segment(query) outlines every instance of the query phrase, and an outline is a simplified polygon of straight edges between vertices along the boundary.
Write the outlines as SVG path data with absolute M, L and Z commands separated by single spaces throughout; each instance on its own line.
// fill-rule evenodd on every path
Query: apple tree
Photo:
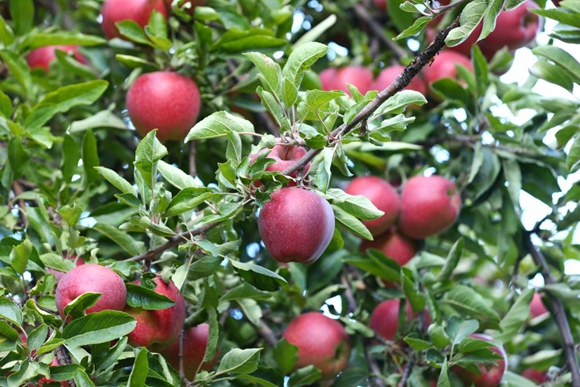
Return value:
M 373 0 L 1 0 L 0 15 L 0 386 L 380 386 L 496 387 L 579 386 L 580 290 L 576 228 L 580 219 L 580 101 L 580 0 Z

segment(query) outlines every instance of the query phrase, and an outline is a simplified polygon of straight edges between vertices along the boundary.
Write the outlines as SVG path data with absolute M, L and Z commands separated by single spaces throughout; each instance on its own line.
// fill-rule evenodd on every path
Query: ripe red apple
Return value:
M 157 137 L 160 141 L 173 140 L 180 141 L 184 139 L 197 120 L 201 105 L 200 94 L 196 84 L 193 80 L 186 76 L 178 73 L 166 71 L 160 71 L 142 75 L 138 77 L 128 90 L 126 98 L 126 105 L 129 116 L 138 133 L 143 136 L 154 129 L 158 129 Z
M 440 79 L 447 78 L 457 79 L 457 71 L 456 64 L 462 65 L 471 71 L 473 71 L 473 66 L 469 58 L 457 52 L 447 49 L 445 49 L 436 56 L 434 62 L 427 66 L 423 70 L 423 77 L 428 88 L 430 88 L 431 83 Z
M 192 14 L 194 13 L 196 7 L 198 6 L 202 6 L 206 5 L 207 1 L 208 0 L 178 0 L 177 4 L 180 9 L 186 10 L 187 13 Z M 169 10 L 170 9 L 171 9 L 173 1 L 175 0 L 165 0 L 165 4 Z M 186 4 L 191 4 L 191 6 L 186 8 Z
M 347 84 L 351 84 L 358 88 L 358 89 L 363 95 L 370 90 L 372 90 L 373 75 L 370 69 L 360 66 L 347 66 L 340 68 L 329 68 L 324 70 L 319 74 L 322 87 L 322 90 L 330 91 L 331 90 L 340 90 L 344 91 L 350 95 Z
M 375 89 L 381 91 L 387 87 L 402 73 L 406 66 L 398 65 L 393 65 L 383 69 L 378 76 L 373 82 L 370 89 Z M 426 87 L 421 77 L 417 76 L 412 79 L 410 84 L 404 90 L 413 90 L 425 95 Z
M 386 13 L 387 7 L 387 1 L 385 0 L 373 0 L 373 2 L 376 8 L 382 11 L 385 11 Z
M 291 262 L 312 263 L 320 257 L 329 244 L 333 236 L 335 225 L 335 220 L 333 210 L 327 201 L 313 191 L 294 187 L 287 187 L 275 191 L 271 196 L 271 201 L 267 202 L 261 210 L 258 223 L 260 235 L 271 256 L 277 261 L 286 263 Z
M 268 158 L 276 160 L 276 162 L 267 166 L 265 171 L 273 171 L 282 172 L 307 153 L 306 149 L 300 146 L 290 145 L 284 145 L 280 144 L 273 147 L 267 157 Z M 258 153 L 249 155 L 252 165 L 260 153 L 261 153 L 267 150 L 265 148 Z M 304 173 L 308 172 L 311 163 L 308 163 L 304 169 Z M 254 184 L 257 188 L 263 184 L 259 181 L 255 181 Z M 299 172 L 294 172 L 290 177 L 296 178 Z M 293 180 L 288 183 L 289 186 L 295 186 L 296 184 Z M 279 143 L 282 140 L 277 139 Z
M 166 284 L 159 276 L 154 279 L 156 286 L 154 291 L 167 297 L 176 304 L 166 309 L 158 310 L 148 310 L 140 308 L 129 307 L 125 308 L 125 312 L 136 318 L 137 324 L 135 328 L 128 336 L 128 341 L 131 346 L 144 346 L 153 351 L 158 352 L 168 347 L 177 341 L 180 335 L 186 316 L 186 306 L 183 296 L 173 282 Z
M 47 268 L 49 273 L 54 275 L 56 279 L 57 284 L 58 283 L 65 273 L 51 268 Z M 73 254 L 73 255 L 67 258 L 74 261 L 76 266 L 80 266 L 86 263 L 85 262 L 82 258 L 80 258 Z
M 31 69 L 40 68 L 44 69 L 47 73 L 50 69 L 50 65 L 56 58 L 56 51 L 62 51 L 68 54 L 72 54 L 78 62 L 85 64 L 89 62 L 86 59 L 78 50 L 78 46 L 70 45 L 58 45 L 54 46 L 47 46 L 38 48 L 31 51 L 26 58 L 28 64 Z
M 185 330 L 183 341 L 183 366 L 186 377 L 190 380 L 194 380 L 198 369 L 209 371 L 214 367 L 218 359 L 218 353 L 211 362 L 202 363 L 206 350 L 209 332 L 209 326 L 206 322 L 199 325 Z M 169 363 L 177 370 L 179 370 L 179 339 L 174 344 L 161 353 Z
M 372 248 L 381 251 L 388 257 L 393 259 L 401 266 L 403 266 L 413 258 L 417 251 L 417 243 L 401 234 L 394 229 L 379 236 L 373 241 L 362 240 L 360 247 L 360 251 L 365 251 Z
M 520 375 L 531 380 L 535 382 L 540 385 L 546 382 L 547 380 L 547 374 L 545 371 L 541 371 L 533 369 L 525 369 Z
M 385 214 L 376 219 L 361 221 L 369 230 L 374 237 L 387 231 L 390 227 L 394 225 L 397 219 L 399 213 L 400 201 L 397 191 L 386 181 L 376 176 L 362 176 L 354 179 L 345 187 L 345 192 L 351 195 L 361 195 L 365 197 L 378 209 Z
M 478 375 L 467 370 L 459 366 L 453 366 L 452 371 L 457 375 L 468 385 L 472 385 L 476 387 L 498 387 L 507 369 L 507 355 L 503 347 L 499 346 L 493 346 L 488 349 L 504 357 L 503 360 L 496 360 L 496 365 L 484 364 L 480 364 L 478 365 L 481 375 Z M 472 334 L 470 337 L 485 341 L 492 342 L 493 338 L 487 335 L 481 334 Z
M 549 313 L 543 302 L 541 297 L 539 293 L 534 293 L 533 299 L 532 300 L 530 304 L 530 312 L 533 318 Z
M 408 180 L 403 189 L 401 195 L 401 207 L 399 221 L 399 228 L 402 233 L 412 238 L 421 239 L 434 235 L 443 231 L 452 225 L 457 219 L 461 206 L 461 200 L 454 182 L 446 178 L 439 176 L 417 176 Z
M 397 334 L 399 321 L 399 317 L 400 299 L 393 299 L 384 301 L 378 304 L 372 312 L 369 324 L 370 328 L 374 330 L 380 336 L 387 340 L 393 340 Z M 406 322 L 409 323 L 418 314 L 413 314 L 410 304 L 406 303 Z M 425 316 L 427 321 L 430 323 L 430 318 L 428 314 Z
M 496 52 L 505 46 L 510 50 L 514 50 L 526 46 L 536 38 L 541 26 L 539 15 L 530 12 L 530 9 L 535 9 L 539 8 L 537 4 L 531 0 L 527 0 L 516 8 L 506 12 L 501 12 L 498 17 L 496 23 L 496 28 L 492 33 L 479 43 L 480 48 L 488 60 L 492 58 Z
M 101 9 L 102 22 L 101 26 L 104 34 L 107 39 L 111 39 L 116 37 L 124 39 L 120 34 L 115 23 L 126 20 L 132 20 L 142 27 L 147 25 L 154 10 L 158 11 L 167 19 L 167 11 L 163 0 L 105 0 Z
M 298 347 L 298 360 L 295 366 L 296 369 L 311 365 L 321 370 L 322 375 L 322 379 L 330 379 L 334 377 L 344 369 L 348 361 L 351 349 L 349 337 L 343 327 L 339 322 L 328 317 L 319 312 L 309 312 L 299 316 L 288 325 L 283 335 L 284 338 L 291 344 Z
M 64 318 L 64 307 L 79 296 L 87 292 L 97 292 L 101 293 L 100 299 L 91 307 L 86 310 L 87 314 L 105 310 L 124 310 L 127 296 L 126 287 L 121 277 L 112 270 L 106 267 L 95 264 L 85 264 L 74 268 L 62 276 L 57 286 L 55 294 L 56 305 L 60 316 Z

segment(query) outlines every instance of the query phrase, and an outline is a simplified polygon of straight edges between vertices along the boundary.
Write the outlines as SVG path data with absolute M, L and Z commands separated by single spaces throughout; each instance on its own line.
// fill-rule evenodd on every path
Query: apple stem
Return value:
M 563 304 L 560 299 L 551 294 L 550 292 L 546 292 L 552 306 L 551 310 L 555 319 L 562 338 L 564 351 L 568 366 L 571 372 L 572 380 L 572 387 L 580 387 L 580 370 L 576 356 L 575 350 L 574 339 L 572 335 L 570 326 Z M 556 283 L 550 271 L 546 260 L 541 251 L 537 249 L 532 240 L 532 233 L 527 231 L 524 235 L 524 243 L 528 250 L 534 261 L 539 267 L 546 284 L 550 285 Z
M 445 45 L 445 40 L 450 31 L 459 26 L 459 16 L 447 27 L 438 33 L 432 43 L 408 65 L 400 75 L 385 89 L 379 92 L 376 98 L 367 105 L 348 123 L 344 123 L 330 133 L 334 137 L 340 137 L 356 128 L 360 124 L 364 121 L 386 101 L 391 97 L 409 85 L 413 79 L 435 56 Z M 291 175 L 298 170 L 303 168 L 317 155 L 322 151 L 319 149 L 310 149 L 307 153 L 283 171 L 282 174 L 287 175 Z

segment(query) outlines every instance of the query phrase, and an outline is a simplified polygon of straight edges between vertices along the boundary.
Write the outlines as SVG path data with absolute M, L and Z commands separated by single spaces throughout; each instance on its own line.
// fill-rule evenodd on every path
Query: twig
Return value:
M 341 276 L 341 282 L 342 284 L 345 288 L 345 296 L 347 301 L 348 307 L 348 312 L 350 313 L 354 313 L 357 309 L 357 304 L 353 293 L 345 274 L 343 273 Z
M 19 211 L 18 211 L 20 219 L 21 219 L 24 230 L 28 227 L 28 221 L 27 216 L 25 210 L 25 202 L 23 199 L 19 199 L 18 202 Z M 18 180 L 17 180 L 13 182 L 13 189 L 15 197 L 17 197 L 23 193 L 24 191 Z
M 127 259 L 126 261 L 138 262 L 144 260 L 151 260 L 165 251 L 173 247 L 190 241 L 189 237 L 200 235 L 221 224 L 219 221 L 214 223 L 209 223 L 196 229 L 184 232 L 169 238 L 168 242 L 144 253 Z
M 352 130 L 365 120 L 381 105 L 389 98 L 409 85 L 412 80 L 435 56 L 445 45 L 445 39 L 451 30 L 459 26 L 459 18 L 456 18 L 452 23 L 438 34 L 430 45 L 407 66 L 403 72 L 386 88 L 379 93 L 376 98 L 372 101 L 356 116 L 348 123 L 344 123 L 337 128 L 332 132 L 330 137 L 338 138 Z M 317 155 L 322 151 L 319 149 L 310 149 L 306 154 L 283 171 L 282 174 L 287 175 L 291 175 L 295 172 L 302 169 Z
M 189 151 L 189 168 L 190 176 L 195 177 L 197 177 L 196 156 L 197 152 L 197 141 L 192 141 L 190 142 Z
M 179 363 L 179 374 L 181 379 L 183 383 L 187 384 L 188 380 L 186 376 L 185 377 L 184 364 L 184 358 L 183 354 L 184 344 L 185 331 L 185 327 L 186 326 L 182 327 L 179 339 L 178 361 Z
M 354 3 L 353 9 L 357 17 L 363 21 L 365 25 L 369 27 L 372 32 L 382 44 L 392 51 L 395 57 L 400 60 L 409 55 L 405 50 L 395 43 L 387 36 L 385 34 L 382 28 L 372 17 L 367 11 L 365 7 L 360 3 Z
M 56 350 L 56 354 L 57 360 L 59 365 L 67 365 L 72 364 L 71 358 L 65 349 L 64 346 L 60 345 Z M 70 379 L 67 384 L 71 387 L 76 387 L 76 382 L 75 384 L 74 379 Z
M 278 340 L 276 336 L 270 327 L 262 320 L 260 320 L 258 325 L 257 323 L 256 327 L 257 329 L 260 334 L 268 344 L 271 348 L 277 344 Z
M 571 331 L 570 325 L 568 320 L 562 303 L 560 299 L 547 292 L 548 297 L 551 302 L 554 317 L 562 338 L 564 351 L 568 366 L 572 376 L 572 387 L 580 387 L 580 370 L 576 356 L 574 340 Z M 546 284 L 553 284 L 555 281 L 550 271 L 544 256 L 536 247 L 533 243 L 531 238 L 532 234 L 529 232 L 524 232 L 524 243 L 536 264 L 539 266 Z
M 384 387 L 386 386 L 382 377 L 382 373 L 375 359 L 372 355 L 368 349 L 370 344 L 366 341 L 364 346 L 365 350 L 365 355 L 369 364 L 371 371 L 374 376 L 375 377 L 370 380 L 375 382 L 370 386 L 377 387 Z
M 408 378 L 409 378 L 413 368 L 414 364 L 413 362 L 409 360 L 406 364 L 405 367 L 404 371 L 402 375 L 401 380 L 399 384 L 399 387 L 405 387 L 407 383 Z

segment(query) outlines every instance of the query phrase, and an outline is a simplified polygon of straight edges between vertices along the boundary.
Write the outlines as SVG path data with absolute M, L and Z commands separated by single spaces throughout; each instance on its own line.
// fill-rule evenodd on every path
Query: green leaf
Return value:
M 229 259 L 229 261 L 237 272 L 249 283 L 261 290 L 266 291 L 275 291 L 287 283 L 285 279 L 279 275 L 261 266 L 251 263 L 245 263 Z
M 580 84 L 580 63 L 570 54 L 562 48 L 551 45 L 543 45 L 536 47 L 532 50 L 534 54 L 544 57 L 559 65 L 562 69 L 560 71 L 564 70 L 573 78 L 575 83 Z
M 74 380 L 76 384 L 77 387 L 94 387 L 95 385 L 93 382 L 83 369 L 78 369 L 80 370 L 77 370 L 74 376 Z
M 267 91 L 279 94 L 282 77 L 280 66 L 271 58 L 261 53 L 255 52 L 250 52 L 242 54 L 253 62 L 260 72 L 262 76 L 260 79 L 263 86 Z
M 83 209 L 79 207 L 77 203 L 74 203 L 72 207 L 68 205 L 63 206 L 57 209 L 57 212 L 68 225 L 73 226 L 77 224 L 80 217 L 83 212 Z
M 10 14 L 14 23 L 14 28 L 17 35 L 24 35 L 29 32 L 33 25 L 34 20 L 34 5 L 32 0 L 19 0 L 15 1 L 10 1 Z
M 499 317 L 497 313 L 480 294 L 468 286 L 462 285 L 457 285 L 444 296 L 443 302 L 452 306 L 457 310 L 476 318 L 482 321 L 499 322 Z
M 41 324 L 29 334 L 27 340 L 26 344 L 29 350 L 30 351 L 34 351 L 41 347 L 47 339 L 48 335 L 48 326 L 45 324 Z
M 145 246 L 143 242 L 139 242 L 135 240 L 130 236 L 124 232 L 113 226 L 102 222 L 98 222 L 92 228 L 103 234 L 112 240 L 120 247 L 131 256 L 135 256 L 145 252 Z
M 97 359 L 93 356 L 92 360 L 96 367 L 100 370 L 104 370 L 108 368 L 114 364 L 119 358 L 124 351 L 126 347 L 128 341 L 128 337 L 123 337 L 111 348 L 107 351 L 106 355 L 101 358 Z
M 130 333 L 135 327 L 137 322 L 131 315 L 118 311 L 107 310 L 90 314 L 86 316 L 74 320 L 63 329 L 62 336 L 66 341 L 66 345 L 70 347 L 76 347 L 108 342 L 117 339 Z
M 408 336 L 404 338 L 404 340 L 413 350 L 418 351 L 423 351 L 432 347 L 432 345 L 430 342 L 416 338 L 417 337 Z
M 288 381 L 288 387 L 292 387 L 309 386 L 321 378 L 321 370 L 311 365 L 304 367 L 299 369 L 292 373 Z
M 109 110 L 103 110 L 92 115 L 85 119 L 72 122 L 70 126 L 70 132 L 75 133 L 85 131 L 89 129 L 106 128 L 110 128 L 122 130 L 130 130 L 123 120 L 122 120 Z
M 309 42 L 301 45 L 293 50 L 288 59 L 281 73 L 298 89 L 301 84 L 305 71 L 309 69 L 316 61 L 326 55 L 328 48 L 326 45 L 315 42 Z
M 231 130 L 240 133 L 254 133 L 254 129 L 253 124 L 249 121 L 224 111 L 219 111 L 205 118 L 194 126 L 188 134 L 185 140 L 186 143 L 193 140 L 221 137 L 226 136 Z
M 362 195 L 352 196 L 340 189 L 330 188 L 332 189 L 328 189 L 324 197 L 338 207 L 339 207 L 348 213 L 355 216 L 360 219 L 367 220 L 377 219 L 385 213 L 377 209 L 371 201 Z
M 283 103 L 284 101 L 285 106 L 293 106 L 296 102 L 298 98 L 298 90 L 296 85 L 291 81 L 287 78 L 284 78 L 283 86 L 282 99 Z
M 157 164 L 159 160 L 168 154 L 167 148 L 156 138 L 156 130 L 153 130 L 146 135 L 140 142 L 136 150 L 134 163 L 136 168 L 140 173 L 145 183 L 152 190 L 156 180 L 156 174 Z
M 95 305 L 97 301 L 101 298 L 101 293 L 93 292 L 85 292 L 67 304 L 63 311 L 65 315 L 70 315 L 74 318 L 78 318 L 85 315 L 85 310 Z
M 18 55 L 11 51 L 5 49 L 0 51 L 0 56 L 5 64 L 8 68 L 12 77 L 14 77 L 23 90 L 22 89 L 23 94 L 27 95 L 31 91 L 32 87 L 32 79 L 29 67 L 28 66 L 22 57 Z
M 97 146 L 96 139 L 92 131 L 88 130 L 85 134 L 83 138 L 82 149 L 82 157 L 84 173 L 83 185 L 85 188 L 95 181 L 98 173 L 94 168 L 99 165 L 99 156 Z
M 448 46 L 453 47 L 465 41 L 470 36 L 481 21 L 486 13 L 487 12 L 488 4 L 487 0 L 476 0 L 469 2 L 463 10 L 460 17 L 460 27 L 451 30 L 445 41 Z
M 421 93 L 411 90 L 402 90 L 391 97 L 386 101 L 373 113 L 372 117 L 376 117 L 380 115 L 387 114 L 400 114 L 404 112 L 405 108 L 411 105 L 422 105 L 428 102 L 426 99 Z
M 0 318 L 6 319 L 17 326 L 21 325 L 23 321 L 22 313 L 19 307 L 10 300 L 4 297 L 0 297 Z
M 264 349 L 262 348 L 242 349 L 234 348 L 224 355 L 220 362 L 216 375 L 229 373 L 244 374 L 250 374 L 257 369 L 260 353 Z
M 8 158 L 11 170 L 12 170 L 12 178 L 15 180 L 19 178 L 22 175 L 29 164 L 30 156 L 26 149 L 23 145 L 21 137 L 14 137 L 9 140 L 8 145 Z
M 128 387 L 146 387 L 145 381 L 149 372 L 149 362 L 147 357 L 148 353 L 147 348 L 143 347 L 135 349 L 137 354 L 135 358 L 127 384 Z
M 23 274 L 26 268 L 31 257 L 34 255 L 38 258 L 38 253 L 36 249 L 29 239 L 28 239 L 14 247 L 9 256 L 10 258 L 10 264 L 14 270 L 20 274 Z
M 104 93 L 108 86 L 108 82 L 103 80 L 96 80 L 83 83 L 60 87 L 55 91 L 47 94 L 35 108 L 35 110 L 43 105 L 56 105 L 58 109 L 58 112 L 66 112 L 75 106 L 84 105 L 91 105 Z
M 108 168 L 99 166 L 95 168 L 106 180 L 123 193 L 134 194 L 135 191 L 131 184 L 125 179 L 119 175 L 114 171 Z
M 470 335 L 478 330 L 479 324 L 477 320 L 465 320 L 460 318 L 456 316 L 452 316 L 449 320 L 447 324 L 446 330 L 447 334 L 450 339 L 452 344 L 456 345 L 460 343 Z
M 569 72 L 563 71 L 560 65 L 554 64 L 542 59 L 540 59 L 533 65 L 529 69 L 530 74 L 536 77 L 557 85 L 563 88 L 572 93 L 574 85 L 574 79 Z
M 27 35 L 21 45 L 25 47 L 34 48 L 57 45 L 70 45 L 89 46 L 100 45 L 106 43 L 106 40 L 101 37 L 83 34 L 77 31 L 53 31 L 49 33 L 43 32 L 35 32 Z
M 157 167 L 158 171 L 163 177 L 166 180 L 172 185 L 181 190 L 188 188 L 197 187 L 201 187 L 201 183 L 197 182 L 192 176 L 184 172 L 178 168 L 161 160 L 159 160 Z
M 451 386 L 448 373 L 448 363 L 446 357 L 445 359 L 439 375 L 437 382 L 437 387 L 451 387 Z
M 423 16 L 414 21 L 412 25 L 403 31 L 397 36 L 393 39 L 398 40 L 403 39 L 408 37 L 413 36 L 422 31 L 425 26 L 432 20 L 431 17 Z M 409 2 L 405 2 L 401 4 L 401 9 L 403 9 L 403 6 Z M 413 12 L 417 11 L 413 8 Z
M 265 301 L 271 298 L 272 294 L 266 291 L 262 291 L 247 283 L 243 283 L 233 288 L 223 295 L 220 299 L 220 303 L 238 300 L 243 299 L 251 299 Z
M 118 29 L 120 34 L 130 40 L 134 42 L 151 46 L 154 46 L 148 38 L 143 30 L 135 21 L 131 20 L 123 20 L 114 24 Z
M 580 166 L 580 136 L 576 136 L 568 154 L 566 160 L 566 166 L 570 173 L 577 171 Z
M 192 263 L 189 269 L 188 279 L 192 280 L 196 280 L 202 278 L 212 275 L 221 265 L 223 258 L 219 257 L 205 256 Z
M 463 238 L 459 238 L 455 243 L 449 252 L 444 266 L 440 273 L 439 273 L 436 281 L 441 282 L 449 280 L 460 259 L 463 250 L 464 242 Z
M 298 359 L 297 355 L 298 351 L 297 347 L 289 343 L 283 338 L 277 342 L 273 349 L 273 357 L 278 367 L 278 369 L 282 375 L 286 375 L 291 372 Z
M 128 283 L 126 284 L 127 292 L 127 305 L 132 307 L 145 309 L 148 310 L 160 310 L 172 307 L 175 303 L 167 297 L 154 291 L 139 285 Z
M 4 92 L 0 90 L 0 115 L 6 118 L 11 118 L 13 112 L 13 108 L 11 99 Z
M 373 240 L 373 236 L 364 224 L 354 216 L 349 214 L 341 208 L 333 204 L 331 206 L 334 212 L 336 220 L 356 235 L 368 240 Z

